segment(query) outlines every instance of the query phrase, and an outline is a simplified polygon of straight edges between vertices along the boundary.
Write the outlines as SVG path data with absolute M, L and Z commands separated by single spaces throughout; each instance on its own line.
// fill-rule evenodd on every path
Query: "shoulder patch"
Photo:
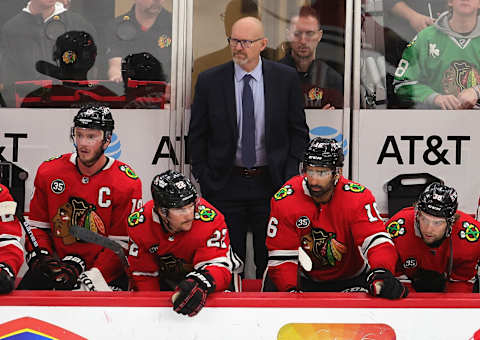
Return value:
M 291 185 L 285 185 L 285 186 L 279 189 L 273 196 L 276 201 L 283 199 L 288 196 L 293 194 L 294 192 L 294 191 Z
M 214 220 L 217 215 L 216 211 L 203 205 L 199 205 L 197 210 L 195 213 L 195 219 L 200 220 L 204 222 L 210 222 Z
M 462 227 L 463 229 L 459 231 L 459 237 L 468 241 L 469 242 L 476 242 L 479 240 L 480 236 L 480 231 L 478 227 L 478 226 L 467 221 L 463 221 L 465 222 L 462 222 Z
M 44 162 L 48 162 L 52 161 L 56 159 L 58 159 L 62 157 L 62 155 L 58 155 L 58 156 L 51 157 L 44 161 Z
M 362 185 L 350 182 L 343 186 L 343 190 L 346 191 L 350 191 L 355 193 L 359 193 L 364 192 L 366 188 L 363 186 Z
M 135 227 L 140 224 L 145 222 L 145 217 L 143 214 L 143 208 L 138 211 L 133 212 L 133 213 L 128 216 L 127 221 L 129 227 Z
M 126 174 L 126 176 L 130 178 L 135 180 L 139 178 L 138 177 L 132 169 L 128 166 L 123 164 L 119 166 L 120 171 Z
M 406 229 L 402 226 L 405 224 L 405 220 L 403 218 L 399 218 L 399 219 L 393 221 L 389 223 L 386 227 L 386 231 L 390 234 L 392 238 L 396 238 L 396 237 L 405 235 L 406 231 Z

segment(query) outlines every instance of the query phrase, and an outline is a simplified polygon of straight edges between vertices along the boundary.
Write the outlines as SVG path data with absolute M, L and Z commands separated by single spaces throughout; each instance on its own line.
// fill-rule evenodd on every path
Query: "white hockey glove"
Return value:
M 79 275 L 77 283 L 79 287 L 74 290 L 79 291 L 113 291 L 108 285 L 103 276 L 98 268 L 93 267 L 89 270 L 83 272 Z

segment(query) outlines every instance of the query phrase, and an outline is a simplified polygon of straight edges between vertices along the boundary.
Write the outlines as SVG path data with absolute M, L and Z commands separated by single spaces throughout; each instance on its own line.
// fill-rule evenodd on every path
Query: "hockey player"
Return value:
M 407 290 L 393 275 L 397 256 L 390 235 L 385 232 L 383 223 L 376 209 L 376 202 L 370 191 L 362 185 L 345 179 L 342 175 L 344 157 L 342 148 L 335 140 L 318 137 L 311 141 L 305 153 L 303 165 L 303 174 L 293 177 L 275 194 L 271 201 L 271 213 L 267 231 L 267 247 L 269 251 L 269 258 L 264 290 L 293 291 L 368 291 L 371 295 L 394 299 L 407 296 Z M 273 282 L 274 290 L 269 286 Z
M 0 241 L 0 293 L 9 293 L 14 287 L 16 277 L 23 262 L 24 250 L 20 242 L 22 235 L 21 225 L 15 215 L 15 210 L 16 204 L 9 192 L 8 188 L 1 184 L 0 185 L 0 232 L 1 236 Z
M 439 183 L 431 183 L 419 197 L 414 207 L 404 208 L 392 217 L 387 223 L 387 228 L 393 239 L 399 255 L 398 275 L 403 274 L 410 280 L 414 289 L 419 292 L 479 292 L 477 268 L 480 258 L 480 224 L 470 216 L 457 209 L 457 193 L 455 189 Z
M 427 108 L 456 109 L 471 109 L 480 98 L 480 68 L 480 58 L 478 51 L 480 44 L 480 27 L 478 23 L 478 11 L 480 4 L 479 0 L 448 0 L 449 11 L 442 14 L 434 24 L 421 31 L 407 46 L 395 72 L 394 91 L 400 98 L 416 103 L 416 107 Z
M 129 261 L 133 275 L 136 290 L 143 291 L 176 290 L 172 296 L 173 308 L 177 313 L 193 316 L 197 314 L 206 302 L 207 295 L 215 291 L 222 291 L 228 288 L 231 282 L 232 274 L 241 264 L 231 250 L 227 227 L 223 215 L 205 200 L 197 197 L 196 191 L 189 179 L 177 172 L 169 170 L 154 177 L 151 186 L 153 200 L 146 203 L 144 207 L 131 214 L 128 219 L 130 242 Z
M 123 244 L 126 250 L 128 241 L 126 219 L 129 214 L 141 205 L 141 181 L 129 166 L 104 154 L 111 140 L 114 123 L 109 107 L 100 106 L 89 106 L 80 109 L 74 118 L 70 134 L 77 151 L 49 159 L 39 166 L 34 182 L 34 194 L 30 204 L 30 224 L 39 244 L 42 255 L 33 251 L 30 243 L 26 242 L 28 270 L 19 287 L 23 289 L 48 289 L 71 290 L 76 286 L 79 275 L 84 272 L 83 278 L 89 278 L 100 286 L 105 286 L 105 282 L 110 283 L 122 276 L 123 270 L 119 258 L 110 250 L 94 244 L 78 241 L 70 231 L 70 225 L 85 228 Z

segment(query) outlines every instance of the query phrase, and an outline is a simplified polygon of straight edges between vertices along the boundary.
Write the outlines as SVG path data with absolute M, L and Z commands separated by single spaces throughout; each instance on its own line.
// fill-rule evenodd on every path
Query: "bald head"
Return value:
M 264 37 L 264 28 L 262 22 L 258 18 L 252 17 L 243 17 L 238 20 L 233 24 L 232 29 L 232 37 L 236 33 L 240 33 L 242 32 L 246 34 L 251 33 L 257 37 L 255 38 Z

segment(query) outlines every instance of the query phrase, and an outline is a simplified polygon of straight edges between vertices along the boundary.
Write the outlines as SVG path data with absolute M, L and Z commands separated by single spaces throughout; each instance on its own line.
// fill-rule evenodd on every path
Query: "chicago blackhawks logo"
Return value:
M 462 223 L 462 228 L 464 228 L 464 230 L 460 230 L 459 232 L 459 236 L 461 239 L 465 239 L 469 242 L 476 242 L 479 240 L 480 236 L 480 232 L 479 228 L 475 225 L 466 221 Z
M 74 225 L 82 227 L 98 233 L 105 234 L 105 227 L 103 222 L 99 215 L 95 212 L 96 208 L 93 204 L 90 204 L 83 199 L 76 197 L 71 197 L 69 201 L 59 207 L 52 220 L 54 236 L 61 238 L 65 245 L 69 245 L 75 243 L 76 241 L 75 237 L 70 232 L 70 226 Z
M 288 196 L 293 194 L 294 192 L 291 185 L 286 185 L 280 189 L 279 190 L 278 192 L 274 194 L 274 199 L 278 201 Z
M 138 177 L 135 173 L 129 166 L 125 165 L 120 165 L 122 166 L 119 166 L 120 171 L 121 171 L 127 175 L 127 177 L 131 178 L 132 179 L 138 179 Z
M 49 162 L 54 160 L 57 159 L 61 158 L 61 155 L 57 156 L 51 157 L 44 161 L 45 162 Z
M 344 255 L 347 251 L 346 247 L 340 242 L 336 240 L 336 234 L 324 230 L 319 228 L 312 228 L 311 233 L 303 236 L 301 240 L 301 246 L 311 258 L 313 263 L 313 269 L 316 270 L 327 269 L 336 265 L 336 263 L 341 261 Z
M 350 191 L 356 193 L 360 193 L 364 191 L 365 191 L 366 188 L 363 186 L 359 184 L 350 182 L 350 183 L 345 184 L 343 188 L 344 191 Z
M 158 41 L 158 45 L 160 48 L 164 48 L 169 47 L 171 46 L 172 40 L 171 38 L 164 34 L 163 34 L 159 36 Z
M 209 208 L 204 206 L 205 205 L 200 205 L 195 213 L 195 219 L 199 219 L 204 222 L 210 222 L 214 220 L 217 214 L 215 211 Z
M 317 87 L 312 87 L 308 92 L 308 99 L 313 101 L 314 100 L 321 100 L 323 97 L 323 91 L 322 89 Z
M 480 84 L 480 75 L 478 70 L 473 65 L 466 61 L 453 61 L 443 75 L 442 84 L 443 90 L 445 94 L 457 95 L 463 90 Z
M 403 218 L 399 218 L 398 220 L 393 221 L 388 224 L 386 228 L 387 232 L 391 235 L 392 238 L 395 238 L 399 236 L 403 236 L 405 234 L 406 230 L 403 226 L 405 224 L 405 220 Z
M 143 208 L 138 211 L 136 211 L 129 215 L 127 219 L 128 225 L 130 227 L 134 227 L 141 223 L 145 222 L 145 218 L 143 214 Z

